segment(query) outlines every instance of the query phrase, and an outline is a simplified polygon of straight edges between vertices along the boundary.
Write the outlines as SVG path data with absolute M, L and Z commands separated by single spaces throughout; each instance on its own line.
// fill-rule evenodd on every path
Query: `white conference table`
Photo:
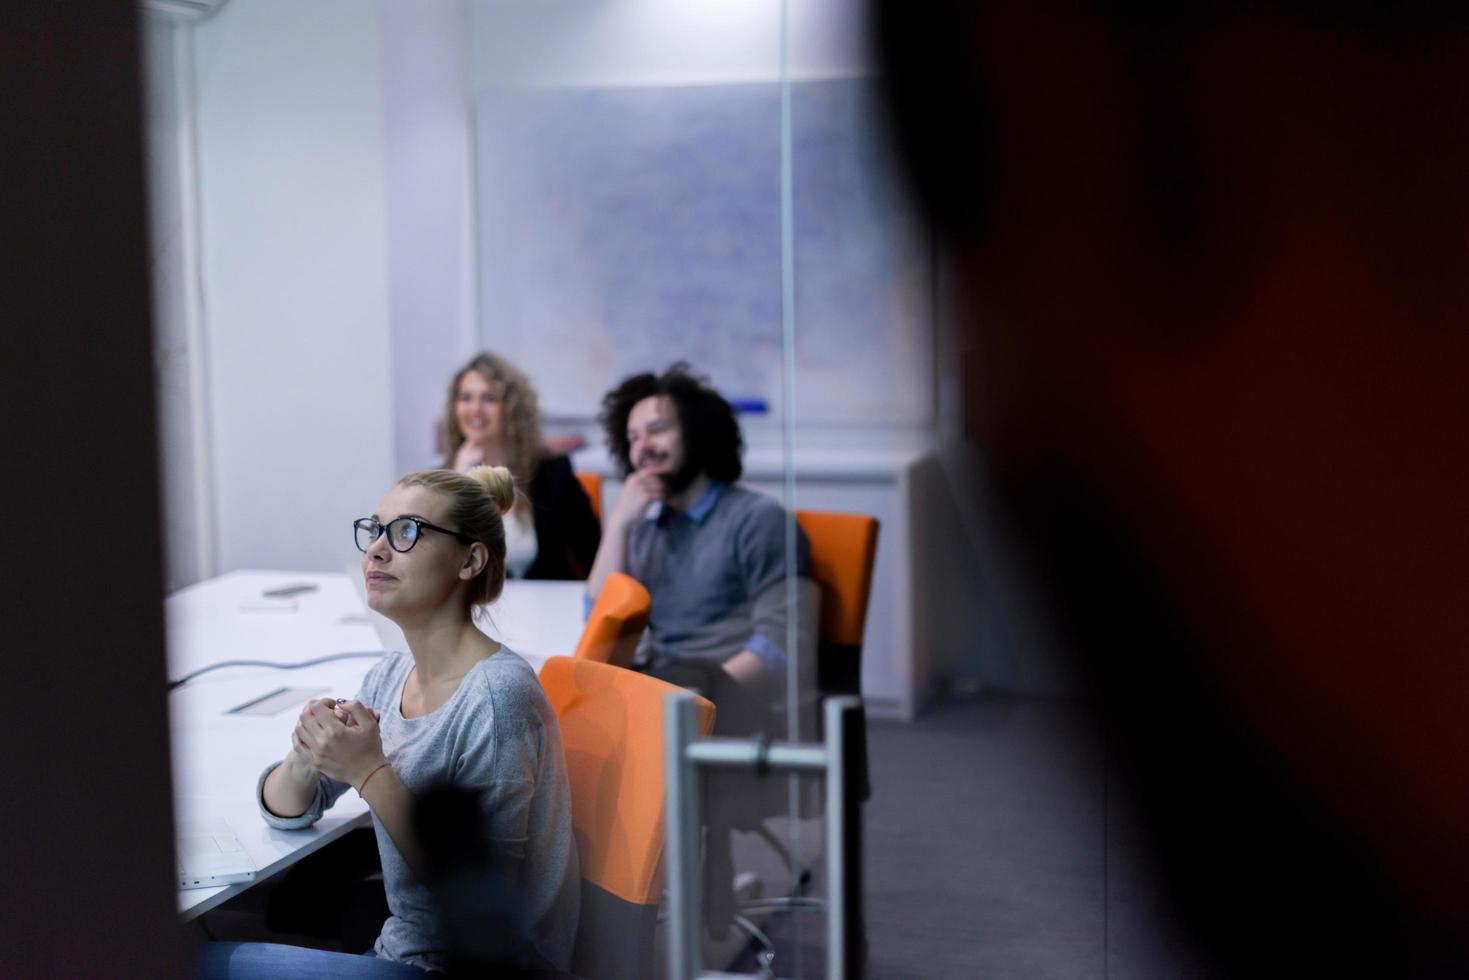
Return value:
M 200 675 L 169 693 L 176 824 L 180 833 L 230 831 L 239 839 L 257 870 L 253 881 L 215 888 L 179 890 L 179 909 L 185 920 L 206 912 L 369 820 L 366 805 L 350 791 L 311 829 L 292 831 L 272 830 L 260 817 L 255 795 L 257 778 L 266 765 L 284 755 L 301 706 L 309 697 L 352 697 L 377 657 L 367 656 L 289 670 L 260 667 L 227 667 Z M 170 681 L 203 667 L 228 660 L 263 660 L 295 664 L 342 652 L 378 654 L 385 649 L 406 650 L 394 625 L 366 608 L 349 573 L 235 571 L 182 590 L 166 599 Z M 525 658 L 537 672 L 548 656 L 572 653 L 583 627 L 583 582 L 509 582 L 501 599 L 490 608 L 485 631 Z M 229 714 L 230 709 L 282 688 L 301 689 L 300 697 L 269 716 Z M 283 599 L 265 598 L 264 591 L 299 584 L 315 586 L 314 590 Z

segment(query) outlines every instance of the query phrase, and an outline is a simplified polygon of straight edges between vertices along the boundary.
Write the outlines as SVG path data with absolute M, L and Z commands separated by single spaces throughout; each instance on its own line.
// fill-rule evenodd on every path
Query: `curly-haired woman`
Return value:
M 550 449 L 543 440 L 536 393 L 526 376 L 501 356 L 486 352 L 478 355 L 455 374 L 448 389 L 445 417 L 445 468 L 463 472 L 478 464 L 506 466 L 525 493 L 506 519 L 508 571 L 512 577 L 535 579 L 585 579 L 600 544 L 601 527 L 567 457 Z

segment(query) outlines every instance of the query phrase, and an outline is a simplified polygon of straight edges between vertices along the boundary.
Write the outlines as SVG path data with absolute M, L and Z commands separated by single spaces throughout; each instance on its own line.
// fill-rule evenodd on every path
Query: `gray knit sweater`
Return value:
M 649 590 L 652 599 L 649 629 L 638 655 L 654 669 L 681 660 L 723 661 L 748 648 L 762 658 L 772 682 L 778 685 L 785 676 L 787 604 L 785 554 L 786 512 L 777 501 L 741 486 L 713 482 L 685 514 L 656 506 L 628 531 L 626 570 Z M 796 575 L 809 576 L 809 541 L 797 527 Z
M 426 716 L 406 720 L 400 713 L 403 685 L 415 662 L 409 654 L 391 653 L 373 667 L 364 680 L 358 700 L 379 713 L 383 749 L 397 775 L 415 796 L 444 784 L 480 794 L 484 834 L 520 885 L 516 902 L 536 949 L 546 960 L 563 970 L 569 967 L 576 932 L 579 901 L 579 871 L 572 825 L 569 789 L 557 720 L 530 666 L 518 656 L 504 649 L 472 667 L 448 702 Z M 430 892 L 419 882 L 374 814 L 388 904 L 391 912 L 375 945 L 377 956 L 430 969 L 442 969 L 445 946 L 444 930 Z M 350 786 L 322 775 L 313 803 L 302 816 L 281 819 L 263 807 L 263 780 L 278 762 L 261 774 L 257 794 L 266 823 L 285 830 L 311 826 Z

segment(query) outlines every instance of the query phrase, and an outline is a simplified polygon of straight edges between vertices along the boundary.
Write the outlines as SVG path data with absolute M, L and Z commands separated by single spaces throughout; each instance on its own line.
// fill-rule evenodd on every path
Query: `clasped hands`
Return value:
M 302 711 L 291 737 L 293 754 L 300 765 L 356 787 L 376 768 L 387 761 L 383 751 L 376 713 L 355 699 L 339 704 L 333 698 L 309 701 Z

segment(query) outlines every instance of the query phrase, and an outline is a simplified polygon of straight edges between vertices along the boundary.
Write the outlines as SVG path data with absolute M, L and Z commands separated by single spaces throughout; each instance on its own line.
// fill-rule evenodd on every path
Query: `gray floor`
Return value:
M 866 910 L 870 978 L 1142 978 L 1207 977 L 1212 973 L 1171 922 L 1131 820 L 1108 789 L 1101 735 L 1073 703 L 1014 697 L 988 696 L 935 708 L 911 724 L 872 722 L 869 727 L 873 797 L 866 808 Z M 774 921 L 780 975 L 820 976 L 824 958 L 819 931 L 809 920 L 794 932 Z

